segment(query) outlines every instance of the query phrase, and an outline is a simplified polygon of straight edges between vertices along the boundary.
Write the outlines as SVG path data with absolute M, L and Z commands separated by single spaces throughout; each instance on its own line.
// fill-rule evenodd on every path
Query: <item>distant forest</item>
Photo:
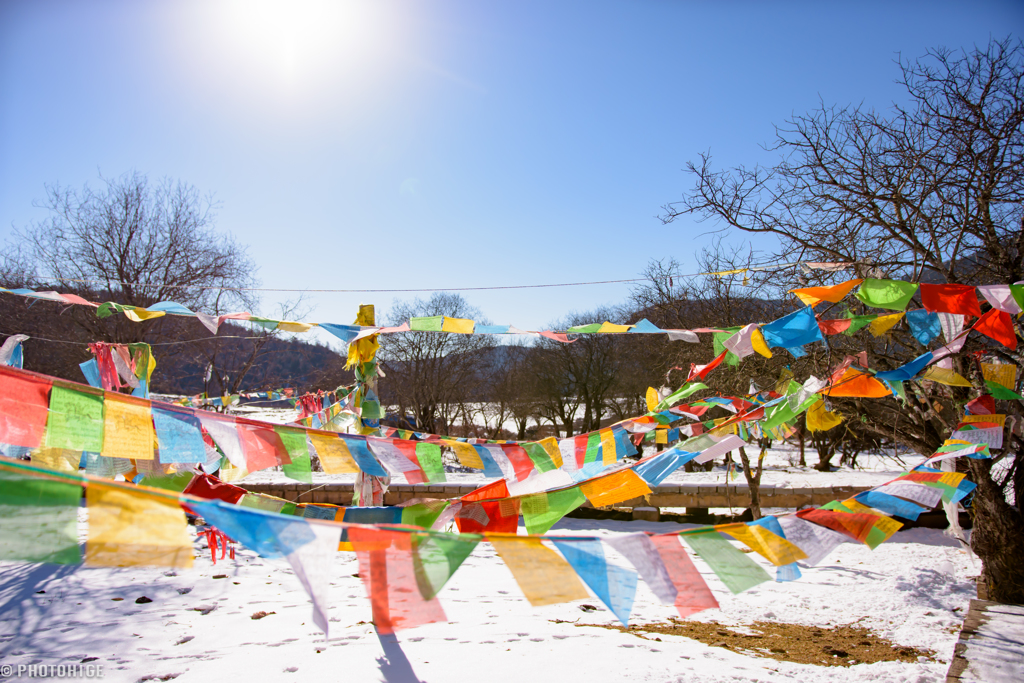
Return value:
M 100 340 L 126 343 L 140 341 L 150 343 L 157 362 L 150 390 L 160 393 L 192 395 L 207 391 L 212 395 L 241 391 L 294 387 L 301 392 L 333 388 L 353 381 L 352 373 L 344 370 L 345 358 L 325 345 L 283 338 L 243 324 L 229 323 L 222 324 L 216 337 L 194 317 L 168 316 L 140 323 L 129 321 L 121 314 L 105 319 L 97 318 L 95 309 L 79 305 L 70 306 L 13 295 L 0 295 L 0 332 L 5 340 L 11 334 L 26 334 L 31 338 L 23 344 L 25 369 L 79 382 L 85 381 L 79 365 L 93 357 L 87 345 Z M 207 370 L 212 365 L 210 381 L 206 381 Z M 92 300 L 105 300 L 85 295 Z

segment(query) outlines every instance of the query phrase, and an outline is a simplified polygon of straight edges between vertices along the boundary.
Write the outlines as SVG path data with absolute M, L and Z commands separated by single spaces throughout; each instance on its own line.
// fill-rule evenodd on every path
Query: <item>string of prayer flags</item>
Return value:
M 911 299 L 918 290 L 918 284 L 898 281 L 868 278 L 863 281 L 855 296 L 862 302 L 870 307 L 901 311 L 906 309 Z
M 80 485 L 45 479 L 31 474 L 0 469 L 0 559 L 53 564 L 77 564 L 81 562 L 77 530 L 78 511 L 82 492 Z
M 628 619 L 634 602 L 637 585 L 637 573 L 607 562 L 604 553 L 601 541 L 594 539 L 572 540 L 553 540 L 554 544 L 577 574 L 624 626 L 628 626 Z
M 188 534 L 185 516 L 177 500 L 135 495 L 134 492 L 118 488 L 93 485 L 86 488 L 86 498 L 89 511 L 88 535 L 86 545 L 85 564 L 95 566 L 142 566 L 191 567 L 193 558 L 191 541 Z
M 511 572 L 527 600 L 535 607 L 573 601 L 587 598 L 588 594 L 569 564 L 556 553 L 543 545 L 540 539 L 512 537 L 488 533 L 487 538 Z
M 419 575 L 413 557 L 412 534 L 404 532 L 362 528 L 351 528 L 349 532 L 349 537 L 359 560 L 359 575 L 364 584 L 371 602 L 374 626 L 379 634 L 392 634 L 399 630 L 429 623 L 445 622 L 447 618 L 439 601 L 434 597 L 426 599 L 421 592 Z
M 737 594 L 770 580 L 770 576 L 765 572 L 763 568 L 736 548 L 718 532 L 713 529 L 707 529 L 694 533 L 684 533 L 682 537 L 694 552 L 704 560 L 716 575 L 732 593 Z

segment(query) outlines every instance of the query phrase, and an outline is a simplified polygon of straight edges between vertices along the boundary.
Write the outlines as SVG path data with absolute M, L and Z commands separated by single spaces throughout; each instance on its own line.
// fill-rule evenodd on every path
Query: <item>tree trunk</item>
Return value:
M 1020 511 L 1010 506 L 1006 501 L 1002 490 L 991 478 L 992 461 L 969 459 L 969 465 L 972 479 L 977 486 L 971 507 L 974 524 L 971 539 L 972 548 L 982 561 L 982 572 L 978 582 L 985 587 L 986 599 L 1003 603 L 1024 604 L 1024 526 L 1024 520 Z
M 741 446 L 739 449 L 740 458 L 744 469 L 744 473 L 749 489 L 751 502 L 750 509 L 753 521 L 762 518 L 760 502 L 760 494 L 759 490 L 762 472 L 762 461 L 760 457 L 755 471 L 751 469 L 750 461 L 745 451 L 745 448 Z

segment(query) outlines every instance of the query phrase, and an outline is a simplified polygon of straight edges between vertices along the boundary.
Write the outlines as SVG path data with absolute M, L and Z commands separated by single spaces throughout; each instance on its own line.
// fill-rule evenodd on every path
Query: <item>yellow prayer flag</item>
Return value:
M 615 324 L 605 321 L 596 332 L 601 333 L 627 333 L 634 325 L 621 325 Z
M 949 386 L 954 386 L 971 387 L 972 385 L 968 380 L 952 370 L 941 368 L 934 366 L 929 366 L 920 374 L 919 378 L 923 380 L 928 380 Z
M 88 513 L 88 536 L 86 546 L 85 564 L 95 566 L 144 566 L 191 567 L 193 558 L 184 512 L 176 500 L 152 496 L 146 493 L 92 484 L 86 490 Z
M 648 387 L 645 397 L 647 408 L 649 412 L 654 412 L 661 399 L 656 389 L 652 387 Z
M 560 449 L 558 444 L 558 440 L 554 437 L 548 437 L 536 442 L 539 445 L 543 448 L 553 462 L 556 469 L 562 468 L 563 461 Z
M 650 494 L 651 490 L 645 481 L 629 468 L 584 483 L 580 485 L 581 490 L 594 507 L 610 506 L 616 503 Z
M 586 599 L 589 595 L 570 565 L 556 553 L 542 544 L 540 539 L 487 534 L 486 538 L 490 542 L 511 572 L 529 602 L 534 607 Z
M 156 436 L 149 402 L 108 391 L 105 395 L 103 455 L 107 457 L 122 458 L 137 460 L 153 460 L 156 443 Z
M 444 443 L 451 448 L 462 466 L 477 469 L 484 469 L 483 461 L 473 445 L 463 442 L 451 440 L 445 440 Z
M 806 553 L 788 540 L 773 533 L 767 529 L 756 525 L 749 526 L 742 523 L 735 523 L 714 526 L 716 530 L 727 533 L 746 545 L 776 566 L 780 566 L 808 558 Z
M 900 321 L 906 313 L 900 312 L 888 315 L 880 316 L 870 323 L 869 330 L 873 336 L 878 337 L 886 333 Z
M 877 516 L 879 518 L 874 524 L 875 528 L 879 529 L 885 536 L 884 540 L 888 540 L 891 536 L 903 526 L 900 522 L 877 510 L 861 503 L 853 498 L 845 500 L 841 503 L 853 513 L 863 513 Z
M 759 354 L 767 358 L 772 358 L 773 354 L 770 350 L 765 341 L 762 333 L 758 327 L 751 332 L 751 340 L 752 348 Z
M 601 443 L 602 460 L 603 464 L 607 465 L 614 464 L 617 460 L 616 455 L 616 443 L 614 433 L 611 428 L 600 430 L 599 434 L 601 438 L 600 445 Z
M 668 430 L 666 429 L 655 429 L 655 444 L 667 444 L 668 442 L 667 434 Z
M 1017 366 L 1012 364 L 1004 364 L 982 363 L 983 376 L 985 380 L 991 381 L 1014 392 L 1016 382 Z
M 313 325 L 307 323 L 288 321 L 278 321 L 277 330 L 286 332 L 301 333 L 306 332 L 311 329 Z
M 69 450 L 58 448 L 40 448 L 31 452 L 31 462 L 35 465 L 40 465 L 57 471 L 78 473 L 80 463 L 82 454 L 78 451 Z
M 133 310 L 125 308 L 124 313 L 127 318 L 135 322 L 139 322 L 160 317 L 165 316 L 167 312 L 161 311 L 150 311 L 144 308 L 136 308 Z
M 473 334 L 475 327 L 475 321 L 467 319 L 452 318 L 445 316 L 441 328 L 443 332 L 447 332 L 463 334 Z
M 840 414 L 828 411 L 825 406 L 824 400 L 818 400 L 806 411 L 806 425 L 809 432 L 827 431 L 837 426 L 841 423 L 843 418 Z
M 342 438 L 313 432 L 309 432 L 309 437 L 319 457 L 324 473 L 331 474 L 356 473 L 360 471 Z
M 952 472 L 943 472 L 940 476 L 939 481 L 940 483 L 954 487 L 958 487 L 966 476 L 964 473 Z

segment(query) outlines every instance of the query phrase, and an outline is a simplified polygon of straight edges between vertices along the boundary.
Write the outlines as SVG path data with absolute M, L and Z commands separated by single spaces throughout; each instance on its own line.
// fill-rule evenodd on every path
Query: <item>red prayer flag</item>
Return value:
M 251 421 L 239 418 L 236 422 L 239 438 L 246 461 L 246 470 L 252 472 L 280 465 L 291 463 L 291 459 L 280 437 L 274 429 Z
M 672 582 L 677 591 L 677 595 L 674 605 L 683 619 L 693 614 L 709 608 L 718 608 L 719 604 L 683 547 L 677 534 L 667 536 L 652 536 L 650 539 L 660 556 Z
M 221 500 L 233 504 L 237 503 L 246 493 L 245 489 L 224 482 L 208 474 L 197 474 L 182 492 L 186 494 L 207 499 Z
M 982 395 L 967 403 L 965 407 L 969 413 L 973 415 L 988 414 L 996 414 L 995 399 L 990 395 Z
M 823 335 L 834 335 L 842 333 L 848 330 L 853 321 L 849 318 L 844 319 L 824 320 L 818 320 L 819 327 Z
M 465 502 L 507 498 L 511 495 L 504 479 L 499 479 L 473 491 L 461 497 L 460 500 Z
M 500 444 L 501 448 L 506 456 L 512 464 L 518 481 L 522 481 L 526 479 L 534 469 L 534 464 L 527 453 L 524 448 L 516 444 Z
M 379 634 L 392 634 L 397 630 L 414 627 L 428 623 L 445 622 L 447 618 L 439 601 L 435 598 L 425 601 L 418 586 L 413 556 L 411 533 L 353 527 L 348 530 L 348 536 L 359 561 L 359 575 L 364 584 L 371 601 L 374 625 Z
M 975 286 L 952 284 L 920 284 L 920 291 L 923 307 L 930 312 L 959 314 L 970 316 L 981 317 L 981 312 Z
M 1011 350 L 1015 350 L 1017 346 L 1017 341 L 1011 314 L 993 308 L 983 315 L 975 324 L 972 329 L 981 333 L 999 342 Z
M 0 443 L 33 448 L 39 447 L 46 428 L 51 382 L 33 374 L 5 366 L 0 366 Z

